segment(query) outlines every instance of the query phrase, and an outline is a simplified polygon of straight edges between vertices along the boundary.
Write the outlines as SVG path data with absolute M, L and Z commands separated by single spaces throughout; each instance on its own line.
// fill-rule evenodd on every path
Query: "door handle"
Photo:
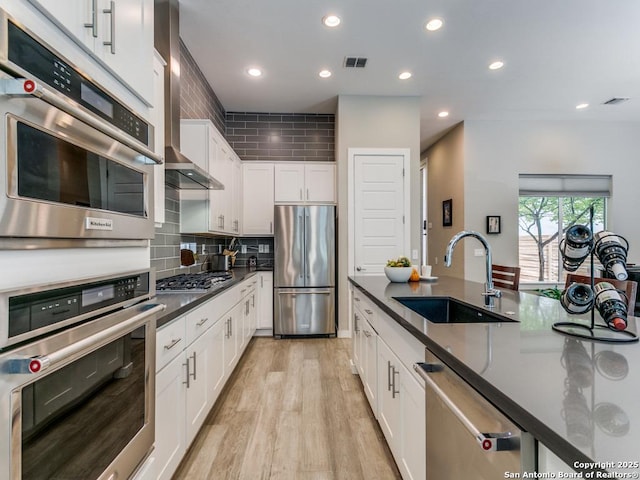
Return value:
M 395 366 L 392 366 L 393 371 L 392 376 L 392 388 L 391 390 L 392 394 L 392 398 L 396 399 L 396 395 L 400 394 L 399 390 L 396 390 L 396 375 L 399 375 L 399 370 L 395 370 Z
M 103 46 L 110 46 L 110 53 L 115 55 L 116 51 L 115 43 L 116 41 L 116 36 L 115 13 L 115 2 L 112 0 L 110 3 L 110 9 L 103 9 L 103 14 L 110 14 L 110 28 L 111 32 L 110 41 L 103 41 Z
M 184 384 L 186 384 L 186 389 L 190 388 L 190 375 L 189 358 L 187 358 L 185 363 L 182 365 L 186 366 L 186 381 L 181 382 Z
M 195 324 L 199 327 L 205 324 L 208 320 L 208 317 L 205 317 L 200 320 L 200 321 Z
M 194 382 L 196 379 L 196 365 L 197 359 L 196 354 L 198 353 L 194 351 L 192 357 L 190 358 L 193 358 L 193 376 Z
M 422 367 L 424 363 L 415 363 L 413 368 L 425 382 L 428 387 L 431 388 L 436 395 L 476 440 L 480 446 L 484 451 L 498 451 L 519 450 L 520 446 L 520 439 L 509 432 L 495 433 L 482 433 L 466 416 L 459 408 L 434 381 L 426 372 Z
M 164 346 L 165 351 L 166 350 L 169 350 L 175 347 L 181 340 L 181 338 L 176 338 L 178 339 L 173 339 L 170 343 Z
M 388 391 L 391 391 L 391 364 L 389 360 L 388 363 Z
M 91 19 L 91 23 L 85 23 L 84 26 L 86 28 L 91 28 L 92 30 L 92 36 L 96 39 L 98 35 L 97 28 L 97 14 L 98 16 L 97 9 L 97 0 L 92 0 L 91 2 L 92 8 Z

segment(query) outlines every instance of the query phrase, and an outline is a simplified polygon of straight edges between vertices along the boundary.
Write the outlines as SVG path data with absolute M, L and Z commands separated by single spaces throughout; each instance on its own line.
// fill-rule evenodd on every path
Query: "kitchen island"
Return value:
M 484 309 L 483 284 L 443 276 L 434 282 L 389 283 L 385 276 L 354 276 L 349 278 L 351 284 L 359 289 L 382 311 L 431 350 L 469 384 L 524 430 L 530 433 L 569 466 L 587 478 L 637 478 L 640 473 L 640 364 L 640 347 L 639 343 L 615 344 L 576 339 L 553 331 L 551 326 L 558 321 L 590 321 L 588 316 L 568 316 L 557 300 L 526 293 L 504 290 L 492 311 L 507 318 L 505 322 L 440 324 L 432 323 L 401 304 L 392 297 L 450 297 Z M 637 318 L 629 317 L 629 329 L 637 332 Z M 611 471 L 623 476 L 606 476 Z

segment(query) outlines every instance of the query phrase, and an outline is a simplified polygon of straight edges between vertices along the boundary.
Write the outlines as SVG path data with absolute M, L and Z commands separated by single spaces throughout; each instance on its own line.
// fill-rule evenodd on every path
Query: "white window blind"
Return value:
M 586 197 L 611 197 L 612 185 L 612 175 L 562 175 L 540 174 L 519 174 L 519 195 L 539 197 L 547 196 Z

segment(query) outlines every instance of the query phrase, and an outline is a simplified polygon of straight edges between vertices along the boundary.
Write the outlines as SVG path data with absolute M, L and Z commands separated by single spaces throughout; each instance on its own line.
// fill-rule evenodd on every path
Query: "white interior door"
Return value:
M 387 260 L 403 255 L 409 256 L 411 252 L 405 251 L 404 200 L 405 196 L 403 171 L 404 163 L 404 155 L 364 155 L 356 154 L 354 158 L 354 274 L 381 274 Z

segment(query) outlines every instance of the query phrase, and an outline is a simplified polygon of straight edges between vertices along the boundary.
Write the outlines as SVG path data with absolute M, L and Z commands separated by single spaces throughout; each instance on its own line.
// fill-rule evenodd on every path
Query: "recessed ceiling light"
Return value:
M 331 76 L 332 75 L 331 71 L 325 69 L 319 72 L 319 76 L 323 78 L 327 78 Z
M 504 62 L 499 60 L 491 63 L 488 68 L 491 70 L 496 70 L 501 68 L 504 66 Z
M 442 111 L 438 113 L 438 117 L 443 118 L 450 116 L 448 111 Z
M 576 104 L 576 109 L 584 109 L 588 107 L 590 105 L 587 103 L 582 103 L 577 105 Z
M 325 26 L 330 27 L 334 27 L 338 26 L 341 22 L 341 20 L 338 16 L 334 15 L 328 15 L 324 17 L 323 17 L 322 21 Z
M 443 25 L 443 20 L 439 18 L 435 18 L 431 19 L 426 23 L 425 28 L 429 31 L 435 31 L 440 29 Z
M 400 73 L 398 77 L 399 79 L 404 80 L 411 78 L 412 74 L 410 72 L 406 71 L 401 73 Z
M 258 68 L 252 67 L 247 70 L 247 72 L 250 76 L 257 77 L 261 76 L 262 75 L 262 71 Z

